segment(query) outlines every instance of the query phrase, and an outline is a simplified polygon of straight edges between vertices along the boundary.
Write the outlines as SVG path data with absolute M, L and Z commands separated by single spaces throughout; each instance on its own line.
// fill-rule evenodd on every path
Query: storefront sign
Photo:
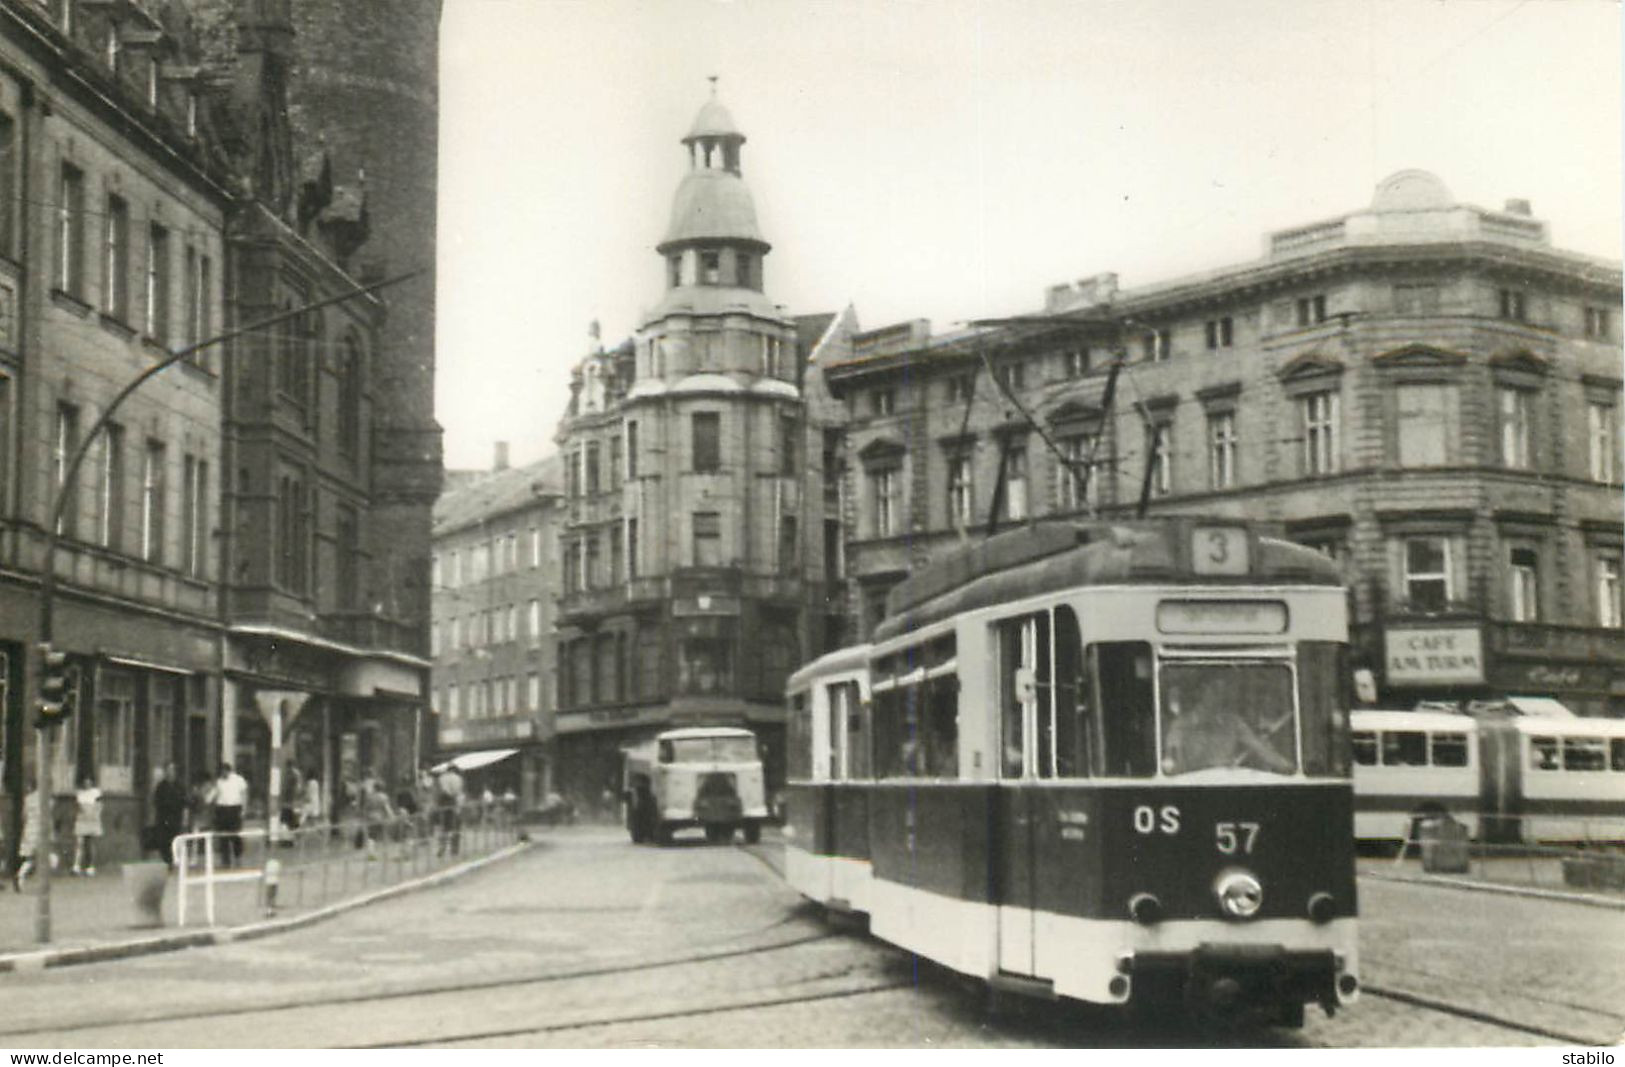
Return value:
M 1495 664 L 1491 677 L 1498 688 L 1503 688 L 1510 692 L 1556 692 L 1572 690 L 1602 691 L 1608 689 L 1612 676 L 1612 669 L 1605 665 L 1592 665 L 1544 661 L 1536 662 L 1503 662 Z
M 1476 626 L 1444 629 L 1391 629 L 1385 632 L 1387 683 L 1396 686 L 1432 686 L 1483 683 L 1484 677 L 1481 631 Z

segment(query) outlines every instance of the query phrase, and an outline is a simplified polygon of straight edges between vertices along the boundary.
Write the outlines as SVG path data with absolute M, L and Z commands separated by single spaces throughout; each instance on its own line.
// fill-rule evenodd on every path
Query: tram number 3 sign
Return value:
M 1247 533 L 1242 527 L 1200 525 L 1191 528 L 1191 556 L 1193 573 L 1199 575 L 1244 576 L 1250 572 Z
M 1250 821 L 1221 821 L 1214 824 L 1214 840 L 1217 851 L 1225 855 L 1252 854 L 1261 825 Z M 1178 807 L 1169 804 L 1158 808 L 1148 805 L 1138 805 L 1132 811 L 1134 830 L 1143 836 L 1158 833 L 1177 836 L 1181 827 L 1181 814 Z

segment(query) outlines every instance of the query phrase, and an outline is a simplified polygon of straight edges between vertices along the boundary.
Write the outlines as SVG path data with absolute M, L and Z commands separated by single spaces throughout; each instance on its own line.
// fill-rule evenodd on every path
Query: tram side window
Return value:
M 1112 776 L 1151 777 L 1156 767 L 1154 723 L 1155 708 L 1153 686 L 1151 645 L 1146 642 L 1103 642 L 1089 646 L 1091 666 L 1096 689 L 1094 709 L 1097 736 L 1100 742 L 1095 751 L 1095 770 L 1097 774 Z
M 799 692 L 791 696 L 787 729 L 787 777 L 792 780 L 811 779 L 813 763 L 813 734 L 808 694 Z
M 1607 756 L 1604 739 L 1589 737 L 1564 737 L 1563 742 L 1563 757 L 1564 769 L 1570 771 L 1600 771 L 1607 768 Z
M 1558 740 L 1554 737 L 1543 737 L 1537 736 L 1530 739 L 1531 768 L 1537 770 L 1556 770 L 1560 768 Z
M 923 684 L 924 754 L 924 772 L 927 776 L 939 778 L 958 778 L 958 679 L 955 675 L 945 674 L 928 680 Z
M 1378 754 L 1377 735 L 1371 731 L 1354 731 L 1351 735 L 1352 754 L 1354 763 L 1363 766 L 1374 766 L 1378 764 Z
M 1610 744 L 1610 766 L 1613 771 L 1625 771 L 1625 739 L 1611 739 Z
M 846 776 L 841 757 L 843 746 L 843 736 L 852 705 L 851 701 L 856 689 L 856 683 L 848 682 L 825 686 L 826 705 L 825 709 L 828 743 L 827 759 L 828 779 L 832 781 L 842 780 Z
M 1054 611 L 1055 657 L 1055 697 L 1052 720 L 1055 776 L 1064 778 L 1088 776 L 1090 768 L 1090 686 L 1084 660 L 1080 626 L 1071 607 L 1061 606 Z
M 1468 763 L 1468 739 L 1466 733 L 1437 733 L 1431 736 L 1431 761 L 1434 766 L 1449 767 L 1466 767 Z
M 1382 736 L 1383 762 L 1384 766 L 1427 766 L 1427 735 L 1420 731 L 1385 731 Z
M 890 686 L 875 692 L 873 697 L 874 769 L 876 778 L 900 777 L 907 773 L 904 768 L 905 756 L 904 747 L 912 730 L 905 721 L 907 711 L 904 700 L 905 690 L 900 687 Z
M 1347 709 L 1351 703 L 1346 680 L 1351 677 L 1347 662 L 1347 648 L 1339 643 L 1306 641 L 1300 643 L 1298 651 L 1298 678 L 1302 760 L 1305 773 L 1311 775 L 1345 776 L 1349 773 L 1350 755 L 1346 739 Z
M 1024 753 L 1027 721 L 1037 722 L 1037 709 L 1041 701 L 1049 701 L 1051 685 L 1049 621 L 1046 613 L 1004 621 L 998 625 L 998 644 L 1000 683 L 1000 723 L 1001 777 L 1018 778 L 1024 774 Z
M 871 747 L 873 710 L 871 704 L 862 701 L 858 683 L 849 681 L 841 686 L 845 693 L 847 752 L 846 778 L 852 780 L 865 780 L 873 777 L 873 764 Z

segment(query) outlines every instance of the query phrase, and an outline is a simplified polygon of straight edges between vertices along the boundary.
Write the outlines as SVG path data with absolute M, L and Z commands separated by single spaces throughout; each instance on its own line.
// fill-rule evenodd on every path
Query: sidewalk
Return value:
M 1358 877 L 1559 901 L 1594 907 L 1625 910 L 1625 890 L 1574 887 L 1564 883 L 1560 862 L 1549 860 L 1507 859 L 1474 857 L 1469 870 L 1461 873 L 1430 873 L 1423 871 L 1419 861 L 1408 859 L 1398 863 L 1388 858 L 1362 858 L 1357 865 Z
M 215 926 L 206 926 L 203 889 L 194 883 L 189 892 L 186 927 L 178 925 L 178 876 L 171 871 L 164 891 L 161 928 L 142 924 L 119 864 L 89 877 L 71 877 L 58 872 L 50 887 L 51 941 L 43 945 L 37 942 L 38 874 L 25 881 L 22 893 L 14 892 L 9 879 L 0 885 L 0 972 L 74 964 L 259 936 L 300 926 L 379 899 L 454 878 L 528 848 L 528 842 L 518 841 L 486 853 L 444 858 L 421 873 L 402 871 L 403 877 L 390 880 L 384 863 L 351 856 L 282 873 L 277 895 L 278 907 L 268 914 L 263 902 L 263 885 L 258 868 L 242 870 L 245 879 L 217 884 Z M 316 892 L 316 880 L 326 877 L 325 892 Z

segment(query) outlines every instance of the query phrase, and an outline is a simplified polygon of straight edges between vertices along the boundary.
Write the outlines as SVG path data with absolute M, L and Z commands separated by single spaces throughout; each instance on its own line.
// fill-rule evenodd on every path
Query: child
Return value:
M 76 840 L 75 858 L 71 874 L 95 876 L 95 847 L 103 833 L 102 820 L 102 793 L 90 776 L 82 779 L 80 788 L 76 794 L 77 807 L 74 831 Z
M 27 878 L 34 868 L 35 853 L 38 847 L 39 827 L 39 809 L 40 795 L 37 787 L 30 785 L 24 799 L 23 826 L 19 843 L 18 866 L 13 875 L 14 890 L 21 892 L 23 880 Z

